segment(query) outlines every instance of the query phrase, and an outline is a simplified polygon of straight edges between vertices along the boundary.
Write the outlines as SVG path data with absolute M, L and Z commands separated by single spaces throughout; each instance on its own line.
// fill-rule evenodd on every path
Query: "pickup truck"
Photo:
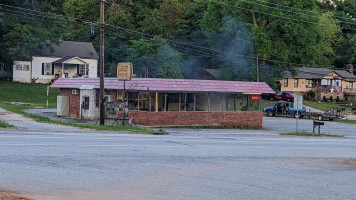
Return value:
M 291 102 L 279 102 L 272 106 L 265 106 L 264 108 L 264 112 L 266 112 L 267 116 L 272 117 L 270 116 L 275 116 L 276 114 L 287 115 L 294 115 L 295 118 L 301 118 L 305 116 L 306 114 L 306 110 L 305 108 L 299 109 L 293 107 L 293 103 Z

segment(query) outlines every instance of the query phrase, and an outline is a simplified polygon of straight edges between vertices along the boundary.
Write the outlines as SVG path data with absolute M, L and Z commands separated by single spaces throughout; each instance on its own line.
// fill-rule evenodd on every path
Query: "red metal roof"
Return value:
M 252 82 L 230 81 L 208 80 L 184 79 L 173 79 L 151 78 L 135 78 L 130 81 L 126 81 L 126 89 L 133 91 L 175 92 L 212 92 L 235 93 L 275 93 L 266 83 L 262 82 Z M 92 85 L 99 90 L 100 78 L 58 78 L 50 87 L 57 88 L 79 88 L 83 85 Z M 117 78 L 106 78 L 104 83 L 105 89 L 123 90 L 124 86 L 124 81 L 118 81 Z

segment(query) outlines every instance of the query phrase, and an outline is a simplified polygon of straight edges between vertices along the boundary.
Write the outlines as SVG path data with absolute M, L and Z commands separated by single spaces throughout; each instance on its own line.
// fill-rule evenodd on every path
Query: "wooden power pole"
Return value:
M 256 67 L 257 76 L 257 82 L 259 82 L 259 59 L 258 54 L 257 52 L 256 63 L 257 67 L 256 65 L 257 69 Z
M 100 105 L 100 125 L 104 125 L 105 121 L 104 118 L 105 114 L 104 103 L 103 105 L 104 93 L 104 6 L 105 0 L 101 0 L 100 5 L 100 91 L 99 95 Z

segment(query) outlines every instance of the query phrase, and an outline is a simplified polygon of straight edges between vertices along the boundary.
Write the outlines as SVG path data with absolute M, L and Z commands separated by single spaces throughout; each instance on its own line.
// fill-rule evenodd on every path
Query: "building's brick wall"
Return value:
M 72 117 L 79 118 L 80 108 L 80 91 L 78 88 L 78 94 L 74 95 L 72 93 L 72 89 L 65 89 L 61 88 L 60 91 L 60 95 L 63 96 L 69 96 L 69 116 Z
M 234 126 L 241 127 L 243 126 L 257 128 L 262 128 L 262 120 L 263 112 L 257 111 L 226 112 L 148 112 L 134 111 L 130 111 L 128 115 L 132 116 L 136 124 L 151 126 L 190 126 L 213 125 Z
M 339 99 L 344 100 L 344 94 L 345 93 L 341 92 L 339 94 L 335 92 L 318 92 L 317 95 L 317 99 L 318 101 L 322 101 L 324 96 L 329 100 L 331 96 L 332 96 L 334 100 L 336 100 L 338 95 L 339 97 Z

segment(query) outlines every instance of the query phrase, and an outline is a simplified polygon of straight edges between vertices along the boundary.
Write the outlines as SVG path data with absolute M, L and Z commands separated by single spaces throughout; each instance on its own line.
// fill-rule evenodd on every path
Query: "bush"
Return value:
M 334 100 L 332 96 L 330 96 L 330 100 L 329 98 L 330 102 L 331 102 L 335 101 Z
M 327 102 L 327 100 L 326 96 L 323 96 L 323 102 Z
M 340 100 L 339 96 L 337 96 L 336 101 L 336 102 L 340 102 Z
M 307 100 L 314 101 L 315 99 L 316 94 L 313 90 L 309 90 L 307 93 Z

